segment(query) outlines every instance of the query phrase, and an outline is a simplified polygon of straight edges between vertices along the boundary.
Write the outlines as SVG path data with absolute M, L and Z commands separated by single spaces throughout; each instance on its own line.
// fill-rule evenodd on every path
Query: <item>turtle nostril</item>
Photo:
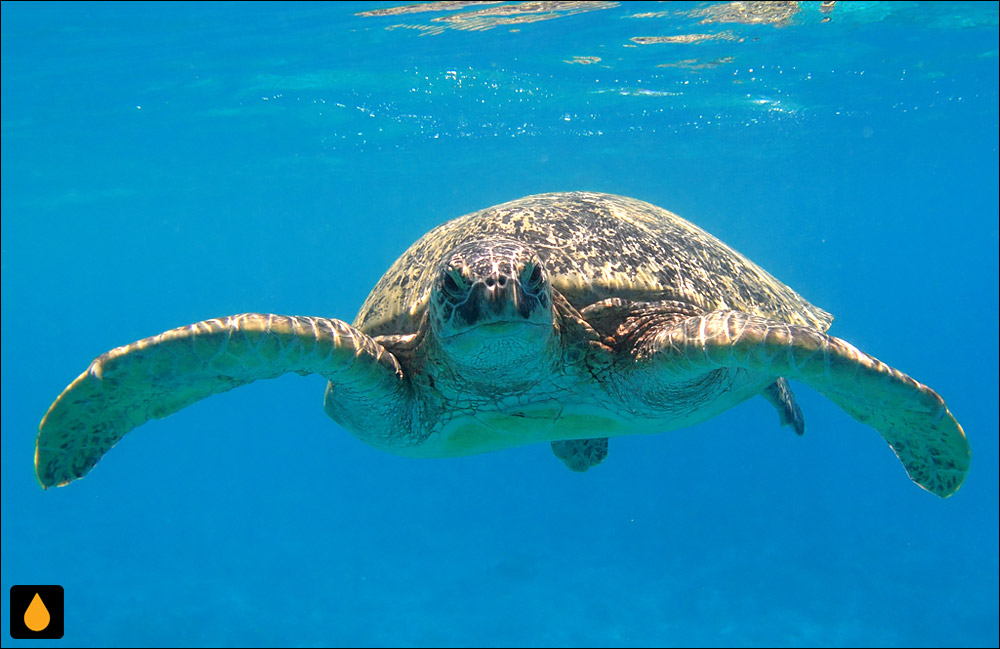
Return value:
M 488 288 L 492 288 L 493 287 L 495 282 L 493 278 L 492 277 L 488 277 L 485 281 L 485 283 Z
M 507 281 L 507 277 L 504 275 L 499 275 L 497 282 L 498 283 L 500 287 L 504 287 L 506 285 Z

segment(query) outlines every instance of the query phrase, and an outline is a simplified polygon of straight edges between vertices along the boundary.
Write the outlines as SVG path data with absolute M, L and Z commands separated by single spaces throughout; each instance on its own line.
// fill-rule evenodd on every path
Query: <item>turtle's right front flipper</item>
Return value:
M 367 407 L 405 435 L 410 409 L 403 406 L 407 389 L 400 366 L 394 356 L 365 334 L 341 321 L 323 318 L 261 314 L 242 314 L 174 329 L 104 353 L 56 399 L 41 422 L 36 443 L 35 464 L 37 476 L 43 487 L 61 486 L 85 475 L 124 434 L 149 420 L 165 417 L 199 400 L 260 379 L 274 378 L 288 372 L 322 375 L 335 384 L 367 396 Z

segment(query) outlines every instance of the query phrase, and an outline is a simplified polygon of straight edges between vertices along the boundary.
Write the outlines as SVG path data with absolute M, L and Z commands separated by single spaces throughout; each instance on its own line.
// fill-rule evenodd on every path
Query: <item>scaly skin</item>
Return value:
M 61 486 L 88 473 L 101 457 L 131 430 L 149 420 L 163 418 L 199 400 L 260 379 L 274 378 L 288 372 L 319 374 L 347 390 L 362 393 L 366 414 L 373 426 L 392 425 L 396 434 L 404 438 L 412 433 L 407 394 L 401 367 L 392 355 L 366 335 L 339 320 L 264 314 L 245 314 L 195 323 L 109 351 L 96 359 L 54 402 L 40 424 L 35 453 L 36 474 L 43 487 Z
M 890 445 L 913 480 L 923 488 L 942 497 L 951 496 L 959 489 L 969 469 L 971 450 L 964 432 L 942 399 L 935 391 L 859 350 L 845 341 L 804 326 L 793 325 L 739 312 L 718 311 L 701 316 L 691 317 L 662 329 L 637 352 L 637 361 L 648 370 L 688 375 L 716 368 L 744 368 L 775 377 L 782 376 L 802 381 L 828 397 L 854 418 L 875 428 Z

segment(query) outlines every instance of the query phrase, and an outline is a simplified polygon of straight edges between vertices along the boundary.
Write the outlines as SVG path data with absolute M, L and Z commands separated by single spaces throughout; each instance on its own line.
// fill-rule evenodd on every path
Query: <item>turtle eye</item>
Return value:
M 459 271 L 453 268 L 449 268 L 444 272 L 443 285 L 445 291 L 454 297 L 460 297 L 464 295 L 467 288 L 467 284 Z
M 540 287 L 542 283 L 542 273 L 541 266 L 538 264 L 530 263 L 526 265 L 521 277 L 525 277 L 525 284 L 528 289 L 534 290 Z

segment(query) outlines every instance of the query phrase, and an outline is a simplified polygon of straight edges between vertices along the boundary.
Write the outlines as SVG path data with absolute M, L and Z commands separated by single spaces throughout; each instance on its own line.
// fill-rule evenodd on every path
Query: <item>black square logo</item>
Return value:
M 15 585 L 10 588 L 10 636 L 15 639 L 61 639 L 64 633 L 64 588 L 58 585 Z

